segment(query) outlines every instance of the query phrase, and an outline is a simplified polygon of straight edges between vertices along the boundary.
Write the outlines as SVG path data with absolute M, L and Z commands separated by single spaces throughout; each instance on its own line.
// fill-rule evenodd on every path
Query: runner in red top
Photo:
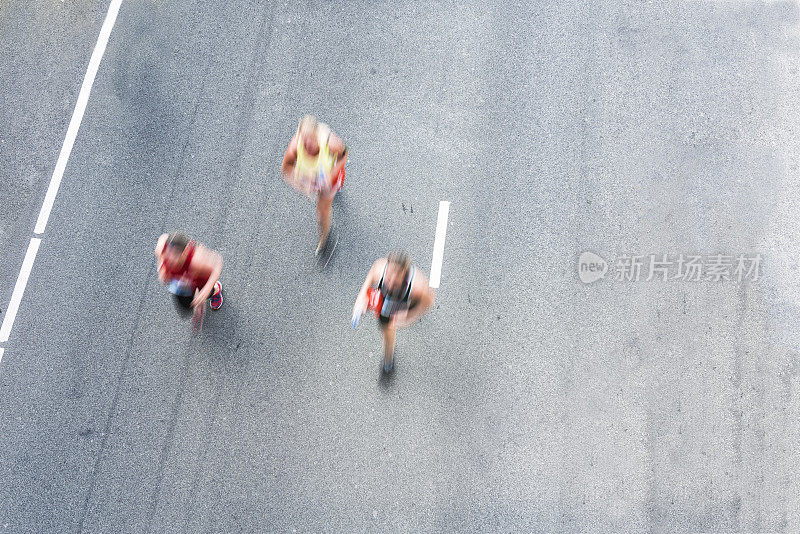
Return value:
M 194 312 L 199 312 L 205 301 L 209 299 L 212 310 L 218 310 L 222 305 L 223 300 L 222 285 L 219 279 L 223 262 L 220 254 L 192 240 L 181 231 L 160 235 L 155 248 L 155 254 L 159 261 L 159 278 L 173 296 L 176 308 L 181 315 L 187 316 Z

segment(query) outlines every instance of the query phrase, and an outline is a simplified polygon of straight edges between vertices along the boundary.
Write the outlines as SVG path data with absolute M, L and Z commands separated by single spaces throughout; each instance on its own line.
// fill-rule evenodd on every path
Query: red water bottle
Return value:
M 376 317 L 379 315 L 383 305 L 383 294 L 376 288 L 369 288 L 367 291 L 367 309 L 375 312 Z

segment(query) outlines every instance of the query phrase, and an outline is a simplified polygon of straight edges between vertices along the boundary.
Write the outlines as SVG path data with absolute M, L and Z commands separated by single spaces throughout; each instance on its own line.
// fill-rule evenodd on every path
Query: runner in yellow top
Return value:
M 289 143 L 284 156 L 281 172 L 285 180 L 295 189 L 317 201 L 317 219 L 319 234 L 319 240 L 315 255 L 325 255 L 332 216 L 332 202 L 336 192 L 343 186 L 348 149 L 341 139 L 326 125 L 318 122 L 316 118 L 307 114 L 301 120 L 296 133 Z

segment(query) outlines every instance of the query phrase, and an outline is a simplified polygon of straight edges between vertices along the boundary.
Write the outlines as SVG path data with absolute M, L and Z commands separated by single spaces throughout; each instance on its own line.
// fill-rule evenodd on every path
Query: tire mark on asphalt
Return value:
M 283 102 L 282 115 L 287 118 L 281 124 L 288 131 L 295 120 L 295 117 L 289 118 L 289 102 L 292 87 L 296 87 L 296 83 L 299 76 L 300 55 L 295 56 L 295 61 L 291 71 L 294 76 L 287 78 L 286 88 L 283 93 L 284 98 Z M 273 187 L 275 185 L 268 180 L 263 180 L 259 197 L 260 199 L 258 212 L 253 220 L 263 222 L 265 221 L 264 213 L 268 204 L 266 201 L 267 197 L 266 193 L 269 187 Z M 252 264 L 255 257 L 251 254 L 247 256 L 247 262 L 242 270 L 246 275 L 245 280 L 249 282 L 253 276 Z M 260 233 L 260 225 L 251 225 L 252 229 L 249 242 L 255 242 L 254 240 Z M 279 135 L 275 137 L 277 145 L 277 150 L 281 150 L 282 146 L 282 139 Z
M 267 179 L 262 181 L 262 187 L 259 193 L 258 211 L 252 220 L 262 223 L 251 225 L 249 242 L 253 243 L 261 233 L 261 227 L 266 220 L 264 215 L 269 205 L 267 190 L 275 184 Z M 187 508 L 183 533 L 189 532 L 189 519 L 196 508 L 196 498 L 199 492 L 201 478 L 205 473 L 205 469 L 198 469 L 198 473 L 192 487 L 192 500 Z M 282 116 L 289 117 L 290 103 L 290 89 L 295 86 L 295 82 L 298 77 L 299 55 L 296 59 L 292 72 L 294 77 L 287 77 L 286 89 L 283 93 L 284 101 Z M 240 287 L 248 287 L 248 282 L 253 279 L 254 273 L 252 265 L 256 258 L 252 253 L 245 258 L 246 263 L 237 271 L 242 274 Z M 213 431 L 212 425 L 205 441 L 201 465 L 205 464 L 209 442 L 217 438 L 217 432 Z M 278 131 L 283 131 L 292 127 L 295 120 L 293 116 L 280 124 L 286 128 L 282 128 Z M 283 139 L 279 136 L 275 136 L 276 141 L 272 146 L 278 150 L 282 150 Z M 215 400 L 215 408 L 218 408 L 221 395 L 221 390 L 219 395 Z M 246 316 L 245 322 L 255 321 Z M 203 514 L 198 520 L 202 521 L 207 515 Z
M 196 496 L 200 487 L 200 481 L 201 477 L 205 472 L 204 468 L 208 454 L 209 436 L 217 421 L 219 404 L 220 403 L 222 388 L 217 387 L 211 406 L 211 416 L 209 422 L 207 436 L 203 443 L 202 449 L 192 481 L 189 493 L 191 499 L 188 504 L 181 532 L 184 533 L 188 532 L 189 523 L 195 508 Z
M 148 269 L 142 294 L 137 309 L 136 317 L 115 388 L 114 397 L 105 423 L 100 445 L 92 472 L 89 488 L 82 508 L 77 530 L 78 534 L 82 534 L 89 506 L 94 493 L 102 462 L 107 446 L 111 423 L 118 408 L 123 380 L 128 369 L 136 335 L 139 330 L 140 322 L 143 315 L 144 306 L 154 277 L 156 262 L 155 258 L 153 258 Z M 198 111 L 201 98 L 197 99 L 189 125 L 187 137 L 181 153 L 181 161 L 184 161 Z M 165 226 L 169 212 L 170 202 L 175 196 L 177 184 L 181 174 L 180 167 L 174 176 L 169 197 L 169 201 L 165 204 L 161 227 Z
M 242 156 L 246 146 L 244 140 L 253 122 L 253 109 L 255 104 L 258 85 L 257 78 L 262 71 L 256 67 L 262 64 L 258 61 L 263 58 L 264 53 L 271 42 L 274 34 L 274 24 L 277 5 L 275 5 L 268 16 L 263 19 L 258 30 L 258 35 L 263 35 L 266 26 L 268 33 L 258 46 L 254 48 L 246 70 L 250 70 L 249 83 L 244 86 L 250 89 L 244 96 L 239 116 L 238 125 L 234 138 L 240 141 L 237 145 L 237 150 L 229 160 L 225 184 L 221 191 L 229 190 L 232 183 L 238 184 L 242 179 L 241 164 Z M 227 221 L 230 209 L 231 195 L 226 195 L 223 208 L 218 211 L 220 221 Z
M 278 6 L 277 3 L 259 25 L 258 35 L 264 35 L 266 29 L 268 33 L 259 46 L 254 48 L 247 69 L 250 73 L 249 82 L 245 87 L 251 88 L 245 96 L 242 110 L 239 115 L 244 120 L 237 120 L 238 127 L 233 138 L 243 141 L 237 143 L 238 149 L 230 158 L 224 186 L 221 191 L 230 190 L 232 184 L 238 184 L 242 177 L 241 160 L 245 147 L 243 140 L 252 124 L 258 84 L 256 78 L 261 71 L 258 67 L 266 49 L 271 42 L 274 34 L 274 23 Z M 181 376 L 180 382 L 158 466 L 156 483 L 150 501 L 146 531 L 150 533 L 160 497 L 167 461 L 172 448 L 180 409 L 186 385 L 191 360 L 187 356 Z M 217 411 L 221 396 L 221 389 L 218 388 L 212 403 L 212 415 L 198 464 L 190 490 L 190 499 L 186 511 L 183 532 L 188 528 L 189 520 L 196 507 L 196 499 L 208 452 L 208 446 L 217 418 Z M 218 212 L 217 220 L 226 222 L 230 209 L 230 197 L 225 197 L 224 206 Z M 228 224 L 218 224 L 225 228 Z
M 146 299 L 149 293 L 150 285 L 149 279 L 151 280 L 155 271 L 155 260 L 153 260 L 148 269 L 144 290 L 141 297 L 138 305 L 136 318 L 132 332 L 126 348 L 126 352 L 115 388 L 115 394 L 109 411 L 101 438 L 101 442 L 93 468 L 88 491 L 82 508 L 77 531 L 80 534 L 83 530 L 89 505 L 95 489 L 103 456 L 106 449 L 109 435 L 111 422 L 118 407 L 123 379 L 129 364 L 131 353 Z
M 218 388 L 212 406 L 212 411 L 210 423 L 195 476 L 190 491 L 191 499 L 187 508 L 182 533 L 190 532 L 190 520 L 195 514 L 201 481 L 206 472 L 205 465 L 208 455 L 209 443 L 219 437 L 214 430 L 217 420 L 220 401 L 222 397 L 222 388 Z M 280 124 L 279 132 L 288 131 L 295 121 L 295 117 L 290 115 L 291 105 L 291 89 L 297 86 L 297 82 L 300 76 L 299 66 L 302 59 L 299 54 L 295 54 L 293 65 L 290 71 L 291 75 L 286 77 L 286 83 L 285 88 L 282 92 L 282 105 L 280 115 L 285 118 Z M 265 179 L 259 192 L 258 210 L 252 220 L 262 223 L 250 225 L 250 234 L 247 242 L 253 243 L 260 234 L 263 223 L 267 220 L 264 215 L 269 205 L 267 193 L 268 189 L 275 186 L 273 181 Z M 251 267 L 256 257 L 252 254 L 247 254 L 244 265 L 237 270 L 241 275 L 241 287 L 246 287 L 255 274 Z M 278 7 L 276 3 L 270 22 L 270 34 L 261 47 L 262 52 L 272 40 L 274 33 L 274 23 Z M 279 133 L 274 137 L 274 141 L 270 146 L 273 152 L 283 150 L 283 139 Z M 253 87 L 247 108 L 253 108 L 255 104 L 257 83 L 250 81 Z M 246 132 L 252 123 L 252 112 L 247 121 L 247 128 L 241 128 L 237 132 Z M 263 58 L 263 54 L 259 53 L 254 55 L 251 67 L 255 66 L 258 58 Z M 244 142 L 239 153 L 232 161 L 241 162 L 241 154 L 244 149 Z M 223 219 L 227 230 L 228 204 L 227 202 Z M 251 80 L 254 80 L 261 70 L 255 68 Z M 195 519 L 202 522 L 207 514 L 203 514 Z M 279 178 L 281 187 L 284 182 Z M 203 530 L 198 528 L 193 531 Z M 245 321 L 250 320 L 246 316 Z
M 159 498 L 163 481 L 166 462 L 171 450 L 177 424 L 178 416 L 182 402 L 188 379 L 190 365 L 196 351 L 192 351 L 190 347 L 185 352 L 183 364 L 179 380 L 177 393 L 173 405 L 169 420 L 166 436 L 159 460 L 156 481 L 150 499 L 148 510 L 147 525 L 145 531 L 149 533 L 152 527 L 152 521 Z

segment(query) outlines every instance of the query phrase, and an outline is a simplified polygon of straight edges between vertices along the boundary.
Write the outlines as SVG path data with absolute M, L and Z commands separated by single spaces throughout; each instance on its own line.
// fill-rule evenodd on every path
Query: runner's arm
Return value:
M 166 270 L 163 263 L 162 256 L 168 237 L 168 234 L 162 234 L 159 238 L 156 245 L 155 250 L 155 256 L 159 262 L 158 269 L 158 273 L 159 279 L 161 283 L 166 285 L 167 281 L 166 274 Z
M 363 311 L 366 307 L 367 299 L 367 292 L 370 287 L 376 286 L 379 281 L 387 260 L 383 258 L 375 261 L 370 269 L 357 297 L 353 309 L 353 314 Z
M 347 160 L 349 149 L 344 143 L 335 133 L 330 133 L 328 140 L 328 147 L 331 154 L 336 156 L 336 162 L 331 171 L 331 176 L 336 177 L 344 166 Z
M 201 264 L 203 267 L 211 272 L 204 286 L 198 289 L 192 302 L 193 307 L 201 305 L 210 297 L 214 286 L 220 275 L 223 263 L 222 256 L 218 253 L 204 247 L 199 250 L 199 259 L 196 251 L 195 261 Z
M 285 180 L 289 180 L 293 172 L 297 157 L 297 143 L 298 139 L 296 134 L 291 140 L 285 152 L 281 168 L 281 173 Z
M 166 285 L 169 281 L 166 276 L 166 269 L 163 263 L 164 262 L 159 261 L 158 271 L 159 281 L 163 284 L 161 285 Z
M 336 133 L 331 132 L 328 139 L 328 148 L 330 153 L 338 158 L 346 156 L 349 149 L 345 144 L 342 139 L 335 134 Z

